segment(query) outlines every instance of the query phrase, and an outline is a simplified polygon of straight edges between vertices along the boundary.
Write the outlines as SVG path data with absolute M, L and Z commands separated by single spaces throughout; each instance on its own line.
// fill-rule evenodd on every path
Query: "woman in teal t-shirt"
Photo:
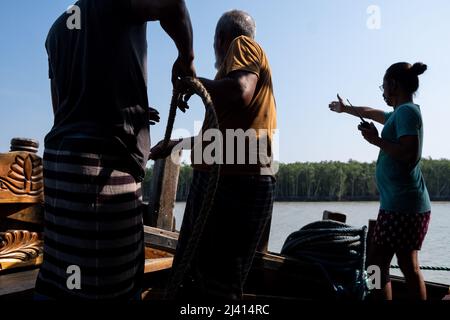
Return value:
M 377 162 L 376 175 L 377 184 L 380 195 L 380 211 L 371 244 L 371 249 L 368 260 L 369 265 L 377 265 L 381 268 L 383 290 L 378 293 L 383 295 L 385 299 L 392 300 L 392 291 L 389 276 L 390 265 L 394 255 L 397 256 L 399 265 L 405 277 L 412 298 L 426 300 L 426 288 L 419 266 L 418 255 L 427 232 L 431 213 L 431 203 L 424 179 L 420 167 L 423 142 L 423 125 L 420 107 L 413 102 L 413 97 L 419 86 L 418 76 L 422 74 L 427 70 L 427 66 L 421 63 L 412 64 L 406 63 L 398 63 L 391 66 L 386 72 L 381 89 L 385 100 L 388 105 L 394 108 L 393 112 L 386 113 L 380 110 L 364 107 L 356 107 L 346 106 L 338 95 L 339 101 L 332 102 L 329 107 L 333 111 L 371 119 L 384 125 L 381 136 L 373 123 L 360 124 L 359 128 L 364 138 L 370 143 L 380 148 L 380 154 Z

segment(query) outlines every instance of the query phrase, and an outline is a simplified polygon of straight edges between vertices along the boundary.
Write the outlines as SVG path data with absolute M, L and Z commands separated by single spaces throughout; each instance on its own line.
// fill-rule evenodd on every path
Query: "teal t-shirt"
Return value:
M 431 210 L 431 204 L 427 188 L 420 167 L 420 161 L 422 156 L 423 136 L 423 125 L 420 107 L 411 103 L 399 106 L 394 112 L 385 113 L 385 125 L 381 135 L 382 138 L 393 143 L 398 143 L 399 139 L 404 136 L 419 136 L 419 153 L 416 165 L 411 168 L 400 162 L 381 150 L 377 161 L 376 176 L 378 189 L 380 194 L 381 208 L 387 211 L 391 211 L 407 213 L 424 213 Z

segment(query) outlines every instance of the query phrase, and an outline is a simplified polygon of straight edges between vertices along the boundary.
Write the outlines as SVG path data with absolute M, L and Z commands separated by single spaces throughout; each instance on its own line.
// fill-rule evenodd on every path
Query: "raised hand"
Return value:
M 343 113 L 345 109 L 346 106 L 345 105 L 342 98 L 341 98 L 339 94 L 337 95 L 338 101 L 334 101 L 329 104 L 329 109 L 334 112 L 341 113 Z

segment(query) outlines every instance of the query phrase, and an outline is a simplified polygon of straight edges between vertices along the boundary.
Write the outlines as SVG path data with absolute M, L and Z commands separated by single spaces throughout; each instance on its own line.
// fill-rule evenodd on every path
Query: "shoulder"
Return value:
M 259 44 L 253 39 L 247 36 L 243 35 L 241 35 L 233 40 L 233 42 L 246 44 L 252 46 L 259 47 Z
M 399 106 L 397 112 L 400 113 L 407 113 L 409 112 L 416 113 L 420 114 L 420 109 L 419 105 L 417 105 L 412 103 L 409 103 Z
M 259 44 L 253 39 L 249 37 L 245 36 L 239 36 L 232 41 L 231 46 L 242 50 L 249 51 L 255 54 L 261 55 L 265 53 L 264 52 Z
M 411 128 L 413 127 L 419 130 L 422 126 L 422 118 L 419 106 L 414 104 L 407 104 L 401 106 L 397 109 L 395 113 L 396 123 L 399 128 Z
M 400 106 L 396 112 L 397 117 L 405 117 L 421 119 L 421 111 L 419 106 L 411 103 L 412 104 L 407 104 Z
M 391 118 L 394 113 L 395 112 L 389 111 L 391 112 L 384 112 L 385 121 L 387 121 Z

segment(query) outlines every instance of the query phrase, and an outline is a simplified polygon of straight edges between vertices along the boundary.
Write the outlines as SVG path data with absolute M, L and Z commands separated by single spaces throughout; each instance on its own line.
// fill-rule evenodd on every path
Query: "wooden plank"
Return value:
M 6 270 L 10 271 L 9 270 L 28 267 L 37 267 L 41 265 L 43 261 L 43 255 L 41 254 L 36 258 L 24 261 L 20 261 L 16 259 L 4 259 L 0 260 L 0 275 Z
M 164 177 L 162 183 L 161 195 L 160 200 L 159 213 L 157 221 L 157 227 L 164 230 L 175 231 L 174 217 L 173 213 L 176 199 L 176 195 L 178 186 L 179 175 L 180 169 L 180 161 L 182 154 L 182 150 L 177 154 L 172 157 L 166 158 L 164 172 Z
M 170 251 L 175 252 L 177 246 L 179 233 L 177 233 L 164 230 L 156 228 L 145 226 L 144 229 L 144 239 L 146 246 L 156 247 L 157 248 L 162 248 Z
M 150 259 L 146 259 L 145 264 L 145 273 L 150 273 L 169 269 L 172 267 L 173 263 L 173 256 L 168 258 Z
M 0 299 L 5 298 L 9 296 L 20 295 L 30 292 L 30 293 L 34 291 L 35 285 L 39 270 L 35 268 L 34 270 L 17 272 L 9 274 L 0 275 Z M 146 259 L 145 264 L 145 273 L 151 273 L 171 269 L 173 262 L 173 257 L 167 257 L 169 258 L 150 259 Z
M 180 160 L 183 152 L 180 149 L 179 153 L 173 156 L 169 156 L 168 158 L 156 161 L 153 169 L 152 186 L 152 192 L 149 203 L 148 211 L 145 218 L 145 223 L 148 225 L 155 226 L 161 229 L 172 231 L 175 229 L 174 216 L 173 214 L 176 198 L 180 168 Z
M 20 222 L 39 225 L 43 225 L 44 208 L 43 204 L 31 205 L 27 204 L 12 204 L 8 205 L 2 205 L 1 209 L 4 214 L 11 213 L 7 218 Z
M 0 297 L 3 297 L 9 295 L 17 294 L 34 289 L 39 270 L 35 269 L 36 270 L 18 272 L 9 274 L 1 275 L 0 278 Z
M 179 234 L 178 232 L 174 232 L 161 229 L 147 226 L 144 227 L 144 232 L 146 235 L 150 235 L 159 236 L 165 238 L 178 240 Z

